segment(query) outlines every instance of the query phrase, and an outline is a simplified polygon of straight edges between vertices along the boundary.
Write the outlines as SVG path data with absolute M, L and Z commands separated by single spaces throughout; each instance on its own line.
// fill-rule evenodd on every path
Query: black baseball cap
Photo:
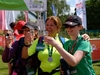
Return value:
M 73 16 L 69 16 L 63 25 L 66 25 L 64 26 L 68 25 L 73 26 L 78 25 L 82 25 L 82 22 L 80 17 L 76 15 L 71 15 Z
M 22 28 L 23 30 L 25 28 L 34 29 L 38 30 L 38 26 L 37 26 L 36 22 L 30 21 L 26 23 Z

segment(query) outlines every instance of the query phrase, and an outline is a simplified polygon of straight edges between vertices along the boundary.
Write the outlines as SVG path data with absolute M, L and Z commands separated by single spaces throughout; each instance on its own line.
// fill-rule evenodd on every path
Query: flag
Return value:
M 26 23 L 28 20 L 28 11 L 24 11 L 25 19 Z
M 0 10 L 0 34 L 3 34 L 6 27 L 5 24 L 5 11 L 4 10 Z M 4 49 L 5 45 L 5 36 L 0 36 L 0 47 L 1 45 Z
M 75 0 L 76 11 L 76 15 L 80 17 L 82 21 L 82 25 L 87 31 L 87 27 L 86 16 L 86 12 L 85 1 L 83 0 Z
M 5 25 L 5 11 L 4 10 L 0 10 L 0 29 L 5 30 L 6 26 Z
M 10 25 L 8 25 L 12 22 L 15 22 L 15 13 L 16 12 L 12 11 L 5 10 L 5 22 L 6 30 L 11 30 Z
M 57 16 L 57 14 L 55 6 L 52 4 L 51 6 L 53 13 L 54 16 Z

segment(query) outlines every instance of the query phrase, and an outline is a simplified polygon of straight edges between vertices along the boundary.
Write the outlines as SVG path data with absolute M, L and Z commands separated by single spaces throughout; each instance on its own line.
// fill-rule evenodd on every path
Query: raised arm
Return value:
M 60 43 L 57 43 L 57 42 L 54 38 L 46 36 L 44 39 L 44 40 L 46 43 L 51 45 L 55 47 L 61 55 L 65 60 L 66 62 L 72 66 L 76 66 L 84 56 L 85 54 L 86 53 L 80 50 L 77 50 L 74 55 L 73 55 L 66 51 L 63 47 L 58 44 Z
M 22 58 L 24 58 L 24 59 L 28 58 L 28 49 L 31 45 L 33 41 L 34 37 L 31 35 L 30 34 L 28 31 L 25 35 L 24 41 L 24 45 L 22 49 Z
M 18 47 L 18 41 L 15 41 L 12 45 L 12 39 L 10 37 L 6 38 L 6 39 L 5 43 L 6 41 L 4 52 L 3 50 L 2 57 L 2 61 L 4 62 L 8 62 L 13 58 Z

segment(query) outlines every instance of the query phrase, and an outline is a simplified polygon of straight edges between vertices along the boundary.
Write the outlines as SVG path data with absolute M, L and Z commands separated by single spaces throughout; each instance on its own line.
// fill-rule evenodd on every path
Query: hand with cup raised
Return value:
M 10 48 L 13 42 L 14 38 L 14 34 L 9 30 L 8 31 L 5 35 L 5 42 L 7 47 Z
M 25 45 L 31 45 L 34 39 L 34 30 L 32 30 L 28 31 L 25 35 L 25 37 L 24 41 Z

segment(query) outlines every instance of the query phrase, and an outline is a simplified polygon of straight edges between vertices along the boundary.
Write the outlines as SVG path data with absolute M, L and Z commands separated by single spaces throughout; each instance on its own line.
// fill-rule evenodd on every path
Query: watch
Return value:
M 30 47 L 30 43 L 29 45 L 27 45 L 24 43 L 25 48 L 26 47 Z

